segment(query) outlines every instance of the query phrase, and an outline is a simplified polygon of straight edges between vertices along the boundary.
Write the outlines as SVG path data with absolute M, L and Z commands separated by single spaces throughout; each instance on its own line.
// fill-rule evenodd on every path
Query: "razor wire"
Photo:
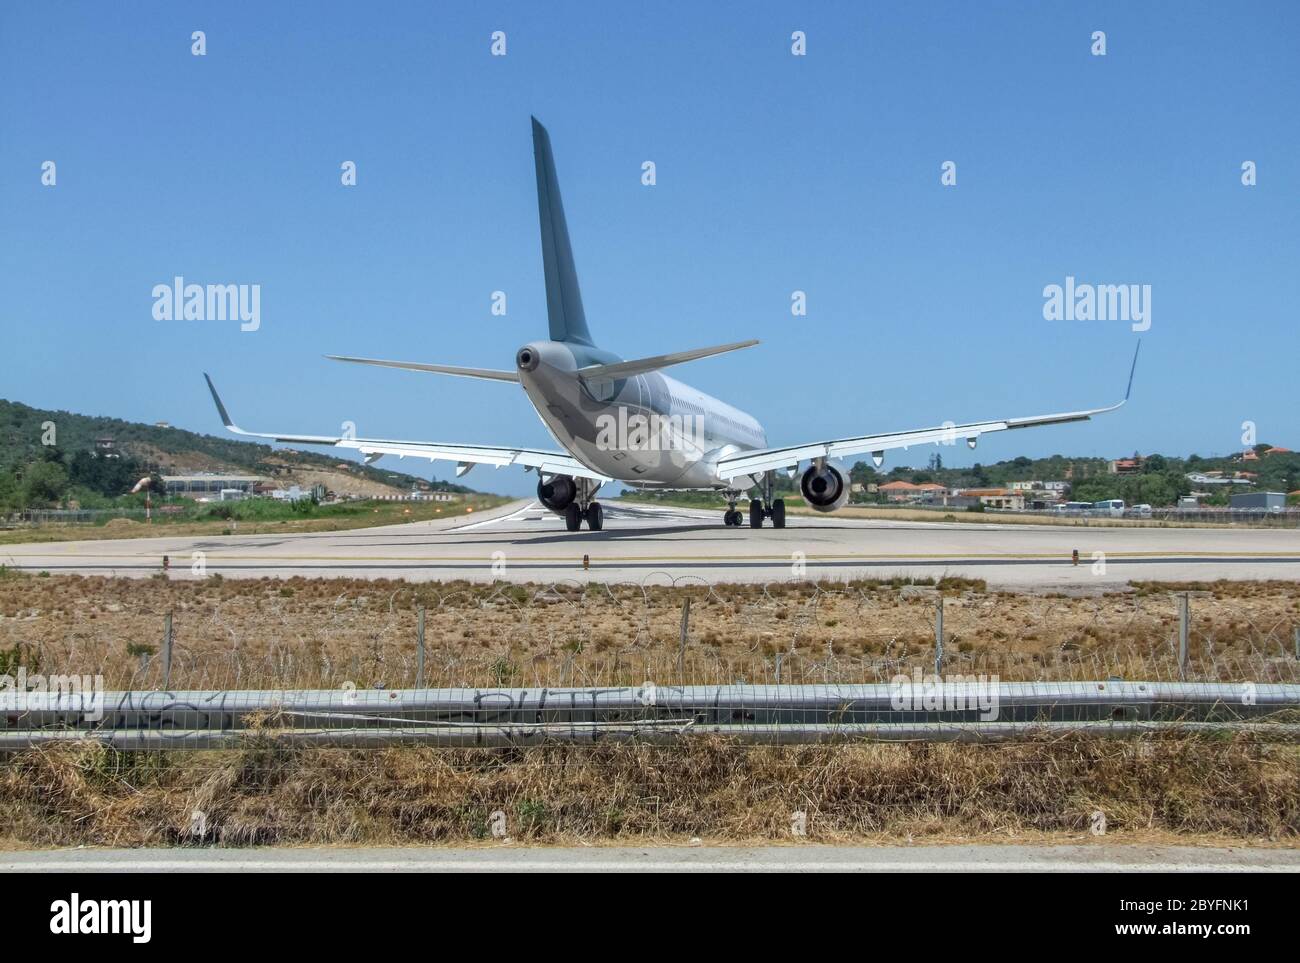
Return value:
M 459 584 L 351 583 L 341 592 L 337 584 L 298 580 L 212 583 L 171 582 L 162 593 L 106 581 L 86 585 L 92 600 L 21 605 L 0 618 L 0 650 L 32 670 L 99 675 L 113 689 L 390 688 L 480 686 L 630 686 L 649 681 L 673 685 L 882 683 L 920 668 L 1022 681 L 1130 680 L 1287 683 L 1300 681 L 1296 647 L 1300 605 L 1289 583 L 1191 592 L 1185 659 L 1180 651 L 1178 592 L 1142 589 L 1098 595 L 1009 595 L 958 579 L 832 583 L 799 580 L 724 587 L 656 572 L 639 581 L 620 583 Z M 424 679 L 418 679 L 417 625 L 422 609 L 425 622 Z M 168 654 L 161 624 L 170 613 L 174 625 Z M 943 609 L 941 667 L 935 616 Z M 685 599 L 693 603 L 683 625 Z

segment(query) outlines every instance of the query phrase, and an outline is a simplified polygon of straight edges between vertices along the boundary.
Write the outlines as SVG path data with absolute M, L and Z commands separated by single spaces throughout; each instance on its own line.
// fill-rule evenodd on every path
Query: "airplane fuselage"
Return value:
M 629 485 L 656 488 L 744 488 L 743 480 L 724 481 L 717 473 L 717 459 L 737 452 L 765 448 L 768 442 L 763 428 L 753 416 L 657 371 L 618 379 L 584 380 L 578 369 L 623 360 L 610 352 L 574 343 L 538 340 L 519 349 L 515 358 L 521 385 L 546 428 L 564 449 L 592 470 Z

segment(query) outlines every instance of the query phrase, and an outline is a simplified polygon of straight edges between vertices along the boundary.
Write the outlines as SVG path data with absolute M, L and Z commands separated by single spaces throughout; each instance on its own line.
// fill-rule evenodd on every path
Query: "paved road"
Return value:
M 566 533 L 560 520 L 532 502 L 520 501 L 467 520 L 463 518 L 333 533 L 172 537 L 0 546 L 0 563 L 33 571 L 146 576 L 159 571 L 163 554 L 170 556 L 174 578 L 190 577 L 192 553 L 203 552 L 207 571 L 229 577 L 276 576 L 397 577 L 415 580 L 470 580 L 664 582 L 679 578 L 710 582 L 781 581 L 799 577 L 833 578 L 960 575 L 983 578 L 995 587 L 1051 589 L 1112 587 L 1133 580 L 1300 579 L 1300 530 L 1044 526 L 926 522 L 792 516 L 786 530 L 723 527 L 720 512 L 607 503 L 605 531 Z M 1073 566 L 1070 553 L 1078 549 L 1081 563 Z
M 712 847 L 524 848 L 506 844 L 474 849 L 159 849 L 125 850 L 95 849 L 0 853 L 0 872 L 154 872 L 202 870 L 224 872 L 491 872 L 635 872 L 642 871 L 717 872 L 1056 872 L 1300 872 L 1300 850 L 1139 846 L 1100 842 L 1089 845 L 1049 846 L 993 845 L 974 846 L 862 847 L 812 845 L 747 848 Z

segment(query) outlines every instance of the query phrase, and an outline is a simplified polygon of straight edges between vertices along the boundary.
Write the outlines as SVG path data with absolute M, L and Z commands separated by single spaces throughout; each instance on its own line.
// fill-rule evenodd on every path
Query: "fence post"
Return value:
M 678 673 L 679 685 L 685 686 L 684 667 L 684 660 L 689 631 L 690 597 L 688 594 L 684 600 L 682 612 L 677 669 Z
M 937 601 L 935 621 L 935 677 L 942 676 L 944 652 L 944 600 L 941 593 Z
M 418 609 L 417 636 L 417 665 L 416 688 L 424 688 L 425 662 L 425 607 L 421 605 Z
M 162 656 L 163 690 L 170 689 L 170 676 L 172 660 L 173 636 L 173 613 L 169 611 L 165 616 L 163 648 Z
M 1296 659 L 1300 661 L 1300 625 L 1296 625 L 1294 628 L 1294 654 Z
M 1179 617 L 1178 658 L 1179 676 L 1180 680 L 1185 680 L 1188 662 L 1189 646 L 1189 593 L 1183 592 L 1179 599 Z

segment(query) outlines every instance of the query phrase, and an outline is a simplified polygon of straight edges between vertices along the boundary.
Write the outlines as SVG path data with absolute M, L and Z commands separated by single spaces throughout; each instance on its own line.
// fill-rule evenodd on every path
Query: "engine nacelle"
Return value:
M 814 464 L 804 471 L 800 480 L 800 491 L 808 505 L 819 512 L 832 512 L 842 507 L 848 500 L 851 488 L 849 471 L 839 462 L 826 462 L 824 467 L 820 472 Z
M 562 513 L 575 499 L 577 495 L 577 487 L 573 478 L 565 475 L 556 475 L 547 480 L 539 480 L 537 491 L 537 496 L 542 505 L 553 512 Z

